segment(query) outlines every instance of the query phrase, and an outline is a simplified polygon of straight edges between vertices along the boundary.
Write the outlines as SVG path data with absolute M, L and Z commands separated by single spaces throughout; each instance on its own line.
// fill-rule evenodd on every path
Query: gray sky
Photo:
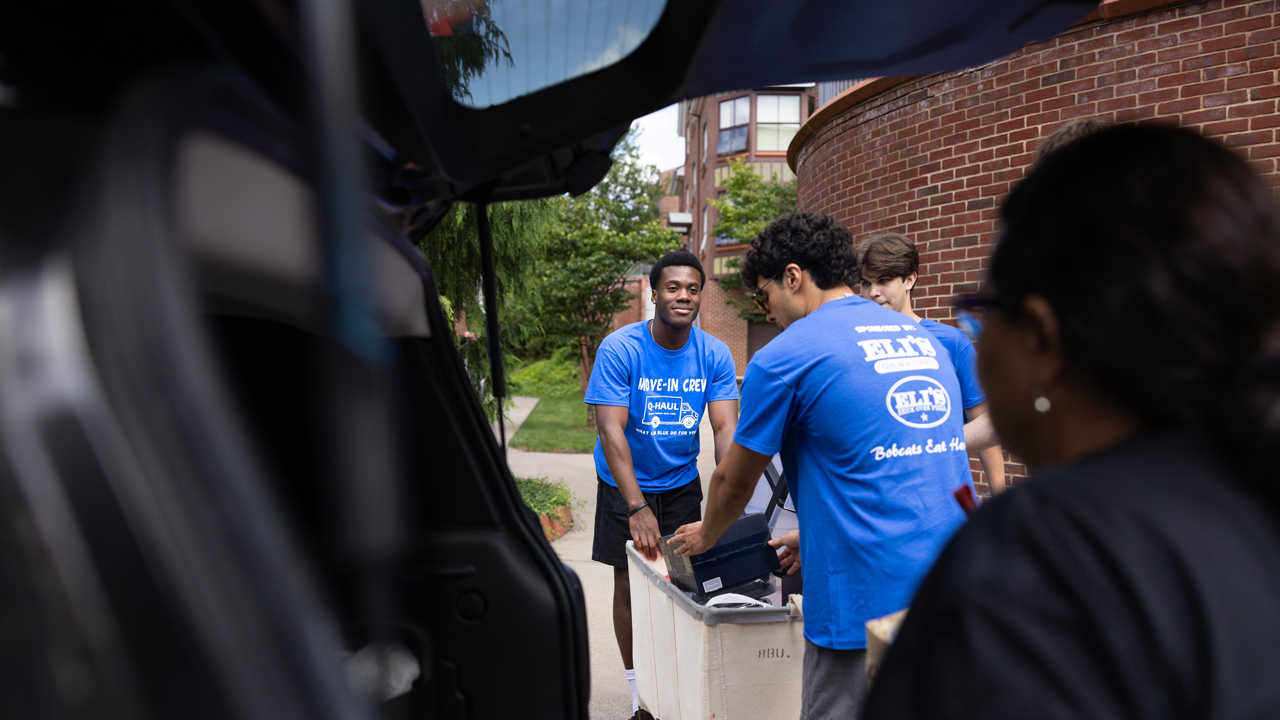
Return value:
M 641 132 L 638 138 L 642 161 L 657 166 L 660 171 L 669 169 L 683 165 L 685 158 L 685 139 L 677 136 L 677 115 L 678 105 L 672 105 L 636 120 L 634 124 L 641 126 Z

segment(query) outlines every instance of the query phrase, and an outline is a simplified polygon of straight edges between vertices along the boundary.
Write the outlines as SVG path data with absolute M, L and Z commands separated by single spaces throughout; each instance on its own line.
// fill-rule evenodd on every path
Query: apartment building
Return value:
M 751 323 L 738 317 L 738 310 L 727 303 L 728 298 L 746 299 L 741 290 L 725 290 L 717 280 L 734 272 L 729 261 L 746 253 L 749 238 L 716 237 L 713 233 L 718 214 L 708 200 L 722 196 L 732 160 L 744 158 L 758 174 L 770 181 L 790 182 L 796 177 L 787 162 L 787 151 L 795 135 L 813 112 L 816 101 L 816 88 L 811 84 L 758 88 L 697 98 L 679 103 L 678 133 L 686 139 L 686 162 L 680 170 L 680 182 L 671 185 L 679 194 L 679 212 L 668 213 L 669 225 L 686 233 L 685 247 L 699 256 L 709 276 L 700 314 L 701 328 L 729 344 L 740 376 L 753 353 L 777 334 L 777 327 L 767 323 Z

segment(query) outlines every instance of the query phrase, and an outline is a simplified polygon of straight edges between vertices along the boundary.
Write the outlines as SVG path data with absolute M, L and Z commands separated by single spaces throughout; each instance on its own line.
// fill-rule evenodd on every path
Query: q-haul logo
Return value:
M 923 429 L 935 427 L 947 420 L 951 411 L 950 397 L 944 387 L 936 380 L 923 376 L 911 376 L 900 380 L 891 387 L 886 398 L 886 404 L 891 414 L 900 422 L 910 427 Z

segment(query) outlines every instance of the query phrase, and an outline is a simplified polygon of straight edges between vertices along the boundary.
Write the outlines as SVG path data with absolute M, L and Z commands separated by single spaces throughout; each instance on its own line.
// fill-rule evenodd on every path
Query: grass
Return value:
M 537 404 L 511 440 L 511 447 L 530 451 L 545 452 L 591 453 L 594 447 L 597 433 L 586 425 L 587 409 L 583 403 L 581 394 L 567 397 L 544 397 Z
M 559 351 L 551 357 L 526 364 L 517 361 L 510 374 L 508 383 L 511 394 L 543 398 L 548 397 L 566 397 L 580 395 L 580 382 L 577 362 L 564 351 Z

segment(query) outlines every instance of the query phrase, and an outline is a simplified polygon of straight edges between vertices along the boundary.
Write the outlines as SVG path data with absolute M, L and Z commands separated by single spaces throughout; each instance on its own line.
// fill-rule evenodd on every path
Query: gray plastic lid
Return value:
M 794 621 L 803 619 L 799 616 L 792 616 L 791 606 L 771 607 L 729 608 L 709 607 L 697 604 L 664 576 L 635 549 L 632 540 L 626 543 L 626 552 L 632 563 L 648 579 L 674 600 L 676 605 L 693 617 L 708 626 L 724 623 L 753 623 Z

